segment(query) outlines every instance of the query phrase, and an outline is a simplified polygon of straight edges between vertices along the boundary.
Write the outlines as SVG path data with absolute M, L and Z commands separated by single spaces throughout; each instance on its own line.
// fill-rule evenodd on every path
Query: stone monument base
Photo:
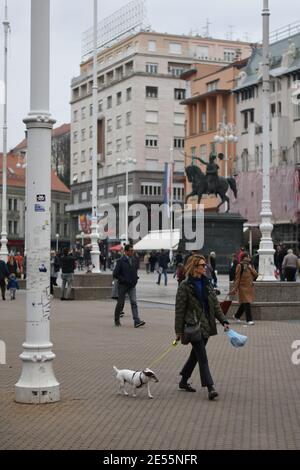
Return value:
M 74 276 L 74 281 L 71 293 L 71 298 L 75 300 L 98 300 L 107 299 L 111 298 L 112 286 L 112 273 L 89 273 L 79 274 L 75 273 Z M 61 288 L 54 286 L 54 298 L 61 298 Z

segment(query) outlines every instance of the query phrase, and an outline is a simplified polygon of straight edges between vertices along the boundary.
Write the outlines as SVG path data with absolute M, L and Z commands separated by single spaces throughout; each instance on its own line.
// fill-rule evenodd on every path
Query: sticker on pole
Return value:
M 34 207 L 35 212 L 45 212 L 45 207 L 43 205 L 39 204 L 35 204 Z
M 42 194 L 40 194 L 36 196 L 37 203 L 38 202 L 46 202 L 46 195 Z

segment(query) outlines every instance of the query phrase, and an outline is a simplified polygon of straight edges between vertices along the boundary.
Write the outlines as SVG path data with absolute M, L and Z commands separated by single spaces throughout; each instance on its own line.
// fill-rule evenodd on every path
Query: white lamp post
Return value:
M 56 237 L 56 252 L 58 252 L 58 248 L 59 236 L 60 236 L 57 232 Z
M 137 160 L 130 157 L 126 157 L 128 158 L 121 159 L 117 159 L 117 164 L 121 164 L 125 165 L 125 237 L 126 245 L 128 242 L 128 165 L 129 163 L 133 164 L 137 164 Z
M 229 177 L 228 176 L 228 143 L 231 142 L 235 144 L 238 142 L 238 137 L 234 134 L 236 134 L 236 129 L 234 124 L 232 123 L 225 123 L 225 119 L 224 117 L 223 121 L 218 124 L 218 134 L 214 136 L 214 142 L 217 143 L 224 144 L 225 142 L 225 159 L 224 157 L 225 165 L 225 178 Z
M 92 214 L 91 237 L 92 246 L 91 257 L 94 273 L 100 273 L 100 255 L 98 242 L 99 236 L 98 230 L 97 211 L 97 177 L 98 179 L 97 170 L 97 124 L 98 126 L 97 117 L 97 101 L 98 97 L 97 70 L 97 32 L 98 0 L 94 0 L 94 42 L 93 65 L 93 84 L 92 88 L 93 92 L 93 144 L 92 167 Z
M 51 199 L 51 134 L 54 122 L 49 112 L 50 15 L 50 0 L 31 0 L 31 78 L 30 111 L 24 121 L 27 125 L 28 137 L 27 201 L 28 229 L 27 252 L 26 326 L 26 339 L 23 345 L 23 351 L 20 357 L 22 361 L 22 371 L 19 380 L 15 386 L 15 400 L 20 403 L 37 404 L 59 401 L 60 397 L 59 384 L 55 377 L 53 369 L 53 360 L 56 356 L 52 351 L 53 346 L 50 340 L 50 312 L 51 308 L 50 293 L 50 263 L 51 219 L 50 215 Z M 41 157 L 43 170 L 41 172 Z
M 24 256 L 28 255 L 27 254 L 27 205 L 28 207 L 27 200 L 27 154 L 26 150 L 21 152 L 23 160 L 23 164 L 19 161 L 17 162 L 16 167 L 20 169 L 20 168 L 25 169 L 25 221 L 24 240 Z
M 3 115 L 3 158 L 2 165 L 3 163 L 2 182 L 2 221 L 1 238 L 1 242 L 0 259 L 6 262 L 8 254 L 7 245 L 8 240 L 7 239 L 7 63 L 8 41 L 9 23 L 7 17 L 7 0 L 5 2 L 5 18 L 3 22 L 4 30 L 4 92 Z
M 274 266 L 274 248 L 271 234 L 273 229 L 270 195 L 270 130 L 269 126 L 270 116 L 270 85 L 269 62 L 269 19 L 270 13 L 268 4 L 268 0 L 263 0 L 263 10 L 262 14 L 263 20 L 263 78 L 262 101 L 263 144 L 263 195 L 261 211 L 261 221 L 260 228 L 262 235 L 258 252 L 259 254 L 259 274 L 258 281 L 275 281 Z
M 174 165 L 173 158 L 173 147 L 171 147 L 170 150 L 170 163 L 169 163 L 171 167 L 170 170 L 170 208 L 169 212 L 170 216 L 170 256 L 169 256 L 171 263 L 173 259 L 173 197 L 174 193 L 173 186 L 173 169 Z

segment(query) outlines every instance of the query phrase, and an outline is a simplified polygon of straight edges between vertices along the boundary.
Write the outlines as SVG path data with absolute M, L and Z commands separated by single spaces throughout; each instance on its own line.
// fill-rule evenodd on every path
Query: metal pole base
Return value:
M 21 376 L 15 387 L 15 400 L 17 403 L 36 404 L 42 404 L 56 402 L 60 400 L 60 385 L 54 376 L 52 364 L 51 362 L 45 363 L 40 362 L 36 363 L 28 362 L 23 364 L 23 367 Z

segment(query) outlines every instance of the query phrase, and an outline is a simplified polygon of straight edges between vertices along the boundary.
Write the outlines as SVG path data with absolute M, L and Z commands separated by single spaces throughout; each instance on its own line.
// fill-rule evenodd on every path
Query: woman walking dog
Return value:
M 213 288 L 205 275 L 206 265 L 205 257 L 201 255 L 191 255 L 187 262 L 185 268 L 186 279 L 180 283 L 176 296 L 175 313 L 175 327 L 176 339 L 184 344 L 191 343 L 192 349 L 189 357 L 180 373 L 182 377 L 178 389 L 190 392 L 196 391 L 188 382 L 198 361 L 202 387 L 207 387 L 209 400 L 212 400 L 218 396 L 218 392 L 214 389 L 214 383 L 210 371 L 205 347 L 210 336 L 217 334 L 217 331 L 215 318 L 217 318 L 227 331 L 229 328 L 229 323 L 222 312 L 216 295 Z

